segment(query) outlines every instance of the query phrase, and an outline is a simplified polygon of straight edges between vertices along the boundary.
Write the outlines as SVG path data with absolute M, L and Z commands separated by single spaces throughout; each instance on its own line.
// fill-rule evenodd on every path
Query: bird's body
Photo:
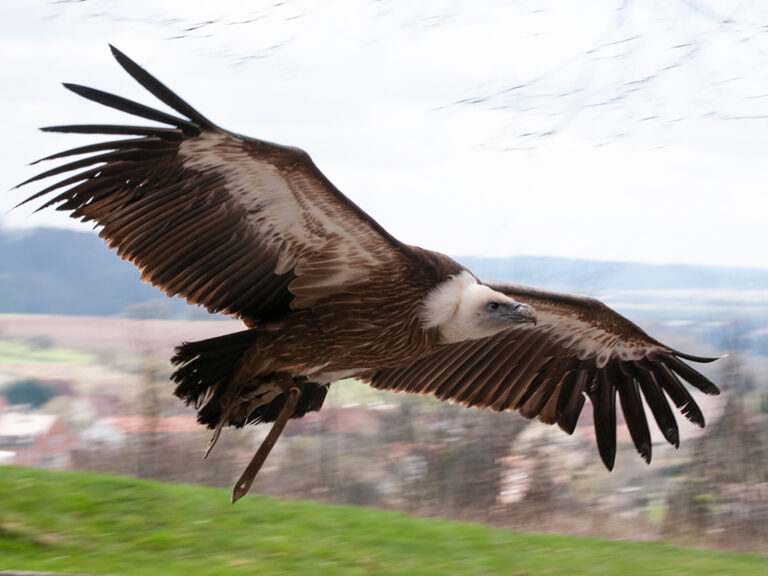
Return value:
M 680 360 L 711 361 L 680 353 L 662 344 L 595 299 L 499 282 L 483 282 L 448 256 L 401 243 L 333 186 L 303 151 L 231 133 L 216 126 L 114 47 L 116 59 L 134 78 L 183 117 L 174 116 L 98 90 L 72 85 L 64 86 L 87 98 L 166 126 L 82 125 L 45 128 L 49 131 L 129 135 L 126 139 L 86 146 L 47 157 L 90 155 L 40 174 L 24 183 L 83 169 L 33 195 L 27 201 L 57 192 L 42 208 L 56 204 L 76 218 L 95 221 L 110 246 L 141 269 L 143 279 L 195 304 L 242 319 L 246 328 L 241 332 L 180 346 L 174 359 L 177 396 L 199 408 L 199 420 L 215 430 L 213 444 L 223 426 L 274 421 L 274 427 L 236 488 L 236 499 L 244 494 L 288 418 L 321 408 L 329 383 L 352 376 L 381 389 L 432 394 L 443 400 L 498 410 L 515 410 L 572 432 L 586 396 L 592 401 L 599 450 L 609 469 L 615 457 L 616 395 L 639 453 L 650 462 L 651 447 L 643 397 L 668 441 L 678 445 L 677 427 L 665 394 L 694 422 L 703 426 L 703 417 L 681 380 L 709 393 L 718 393 L 714 384 Z
M 418 261 L 410 255 L 403 255 L 403 265 L 392 270 L 397 274 L 376 276 L 352 289 L 318 300 L 309 308 L 290 311 L 278 321 L 264 326 L 271 334 L 264 338 L 264 346 L 270 350 L 254 350 L 246 356 L 243 368 L 249 367 L 253 370 L 291 371 L 291 376 L 306 376 L 324 384 L 348 377 L 372 374 L 386 368 L 395 367 L 430 354 L 441 347 L 441 338 L 437 331 L 424 329 L 424 297 L 444 282 L 449 281 L 449 276 L 462 272 L 462 267 L 450 259 L 437 254 L 431 254 L 433 265 L 424 275 L 423 260 Z M 318 355 L 318 342 L 322 342 L 322 356 Z M 270 363 L 264 368 L 256 368 L 263 362 Z M 360 337 L 376 333 L 378 338 Z M 419 251 L 419 256 L 424 259 L 424 251 Z

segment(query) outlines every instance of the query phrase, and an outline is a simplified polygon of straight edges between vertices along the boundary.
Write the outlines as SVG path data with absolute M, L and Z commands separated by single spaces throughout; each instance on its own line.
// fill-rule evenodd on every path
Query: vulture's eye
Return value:
M 498 302 L 489 302 L 486 306 L 487 311 L 492 312 L 493 312 L 497 311 L 501 304 Z

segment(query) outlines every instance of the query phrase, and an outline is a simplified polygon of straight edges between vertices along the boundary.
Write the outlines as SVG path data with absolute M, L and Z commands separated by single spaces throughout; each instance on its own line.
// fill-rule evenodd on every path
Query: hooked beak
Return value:
M 522 303 L 516 303 L 511 307 L 511 311 L 506 316 L 511 320 L 518 323 L 530 323 L 537 324 L 537 315 L 535 309 L 530 305 Z

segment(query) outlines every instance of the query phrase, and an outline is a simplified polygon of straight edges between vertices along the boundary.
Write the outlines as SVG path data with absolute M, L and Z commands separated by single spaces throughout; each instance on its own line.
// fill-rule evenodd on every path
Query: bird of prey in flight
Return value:
M 205 309 L 243 320 L 243 331 L 179 346 L 174 357 L 176 395 L 197 408 L 199 421 L 214 430 L 210 450 L 223 427 L 273 421 L 274 425 L 235 487 L 232 501 L 244 496 L 287 421 L 321 408 L 330 383 L 351 376 L 379 389 L 433 395 L 445 401 L 501 411 L 514 410 L 572 433 L 587 397 L 591 402 L 599 455 L 610 470 L 616 453 L 616 397 L 636 448 L 644 460 L 651 460 L 651 440 L 643 398 L 665 438 L 677 447 L 680 437 L 670 401 L 694 424 L 704 425 L 704 417 L 683 382 L 711 395 L 719 389 L 687 363 L 714 360 L 685 354 L 660 343 L 628 320 L 593 298 L 477 278 L 471 271 L 445 255 L 400 242 L 333 185 L 303 150 L 232 133 L 214 124 L 122 52 L 112 47 L 114 58 L 140 84 L 179 115 L 170 114 L 97 89 L 71 84 L 63 86 L 83 97 L 148 121 L 141 125 L 66 125 L 47 127 L 44 131 L 111 135 L 115 138 L 57 153 L 42 160 L 78 157 L 27 180 L 23 185 L 58 176 L 56 180 L 24 201 L 44 200 L 38 210 L 54 206 L 77 220 L 93 221 L 110 248 L 139 268 L 144 280 Z

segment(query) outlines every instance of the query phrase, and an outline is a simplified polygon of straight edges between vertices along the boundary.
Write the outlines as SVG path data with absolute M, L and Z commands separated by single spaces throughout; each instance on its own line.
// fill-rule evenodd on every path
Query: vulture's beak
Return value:
M 507 315 L 510 320 L 519 323 L 530 323 L 537 324 L 537 315 L 535 309 L 530 305 L 522 303 L 516 303 L 511 307 L 511 312 Z

